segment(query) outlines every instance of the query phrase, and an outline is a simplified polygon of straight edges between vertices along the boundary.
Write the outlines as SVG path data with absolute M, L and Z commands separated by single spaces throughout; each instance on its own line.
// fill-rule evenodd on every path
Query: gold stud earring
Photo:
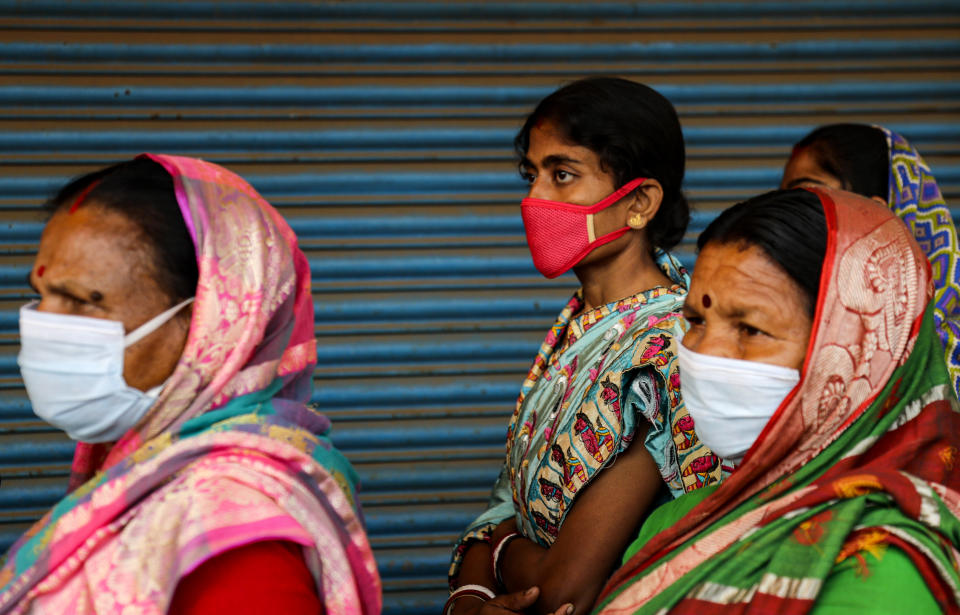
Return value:
M 644 216 L 640 214 L 633 215 L 628 221 L 628 225 L 635 228 L 639 228 L 643 227 L 645 221 Z

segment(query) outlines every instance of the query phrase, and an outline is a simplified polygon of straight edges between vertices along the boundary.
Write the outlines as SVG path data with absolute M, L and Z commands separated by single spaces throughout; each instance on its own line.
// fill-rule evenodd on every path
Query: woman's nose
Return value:
M 732 332 L 720 330 L 716 327 L 704 326 L 703 331 L 699 333 L 689 332 L 685 335 L 682 343 L 689 349 L 701 354 L 726 358 L 739 358 L 738 344 Z
M 543 181 L 538 177 L 536 177 L 530 181 L 527 196 L 527 198 L 533 198 L 551 200 L 552 195 L 549 191 L 548 183 Z
M 49 298 L 45 298 L 41 297 L 36 303 L 35 310 L 39 312 L 50 312 L 54 313 L 57 311 L 52 307 L 52 302 Z

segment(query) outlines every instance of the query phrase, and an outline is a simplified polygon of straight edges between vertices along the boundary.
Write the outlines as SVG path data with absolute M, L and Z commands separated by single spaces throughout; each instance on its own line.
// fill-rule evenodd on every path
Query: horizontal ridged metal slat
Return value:
M 675 102 L 684 124 L 689 164 L 686 187 L 698 210 L 679 256 L 693 263 L 692 241 L 721 207 L 775 186 L 790 146 L 815 125 L 835 121 L 879 122 L 901 132 L 924 153 L 950 203 L 960 204 L 960 7 L 950 0 L 889 0 L 586 2 L 329 2 L 0 0 L 0 476 L 0 546 L 5 547 L 62 494 L 73 445 L 32 416 L 16 368 L 17 305 L 30 296 L 23 283 L 41 227 L 39 204 L 67 178 L 148 149 L 199 156 L 227 165 L 246 177 L 289 218 L 311 260 L 319 346 L 314 399 L 335 421 L 334 437 L 364 478 L 362 500 L 384 581 L 386 613 L 437 613 L 444 597 L 446 563 L 453 538 L 481 509 L 501 458 L 506 421 L 533 352 L 575 282 L 570 276 L 547 282 L 531 266 L 517 209 L 524 188 L 515 171 L 510 142 L 525 112 L 562 82 L 589 74 L 617 74 L 647 82 Z

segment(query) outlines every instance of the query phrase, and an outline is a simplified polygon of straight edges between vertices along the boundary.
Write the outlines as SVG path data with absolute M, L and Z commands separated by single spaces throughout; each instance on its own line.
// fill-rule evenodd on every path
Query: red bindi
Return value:
M 702 304 L 704 308 L 709 308 L 713 302 L 708 294 L 704 294 L 702 297 Z
M 42 277 L 45 271 L 45 267 L 44 265 L 40 265 L 37 269 L 36 273 L 37 277 Z

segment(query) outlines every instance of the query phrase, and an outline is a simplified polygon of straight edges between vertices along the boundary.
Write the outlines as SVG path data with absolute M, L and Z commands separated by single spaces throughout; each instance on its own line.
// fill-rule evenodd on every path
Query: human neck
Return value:
M 635 249 L 621 251 L 603 260 L 574 269 L 583 289 L 584 312 L 659 286 L 669 286 L 673 283 L 660 269 L 644 245 Z

